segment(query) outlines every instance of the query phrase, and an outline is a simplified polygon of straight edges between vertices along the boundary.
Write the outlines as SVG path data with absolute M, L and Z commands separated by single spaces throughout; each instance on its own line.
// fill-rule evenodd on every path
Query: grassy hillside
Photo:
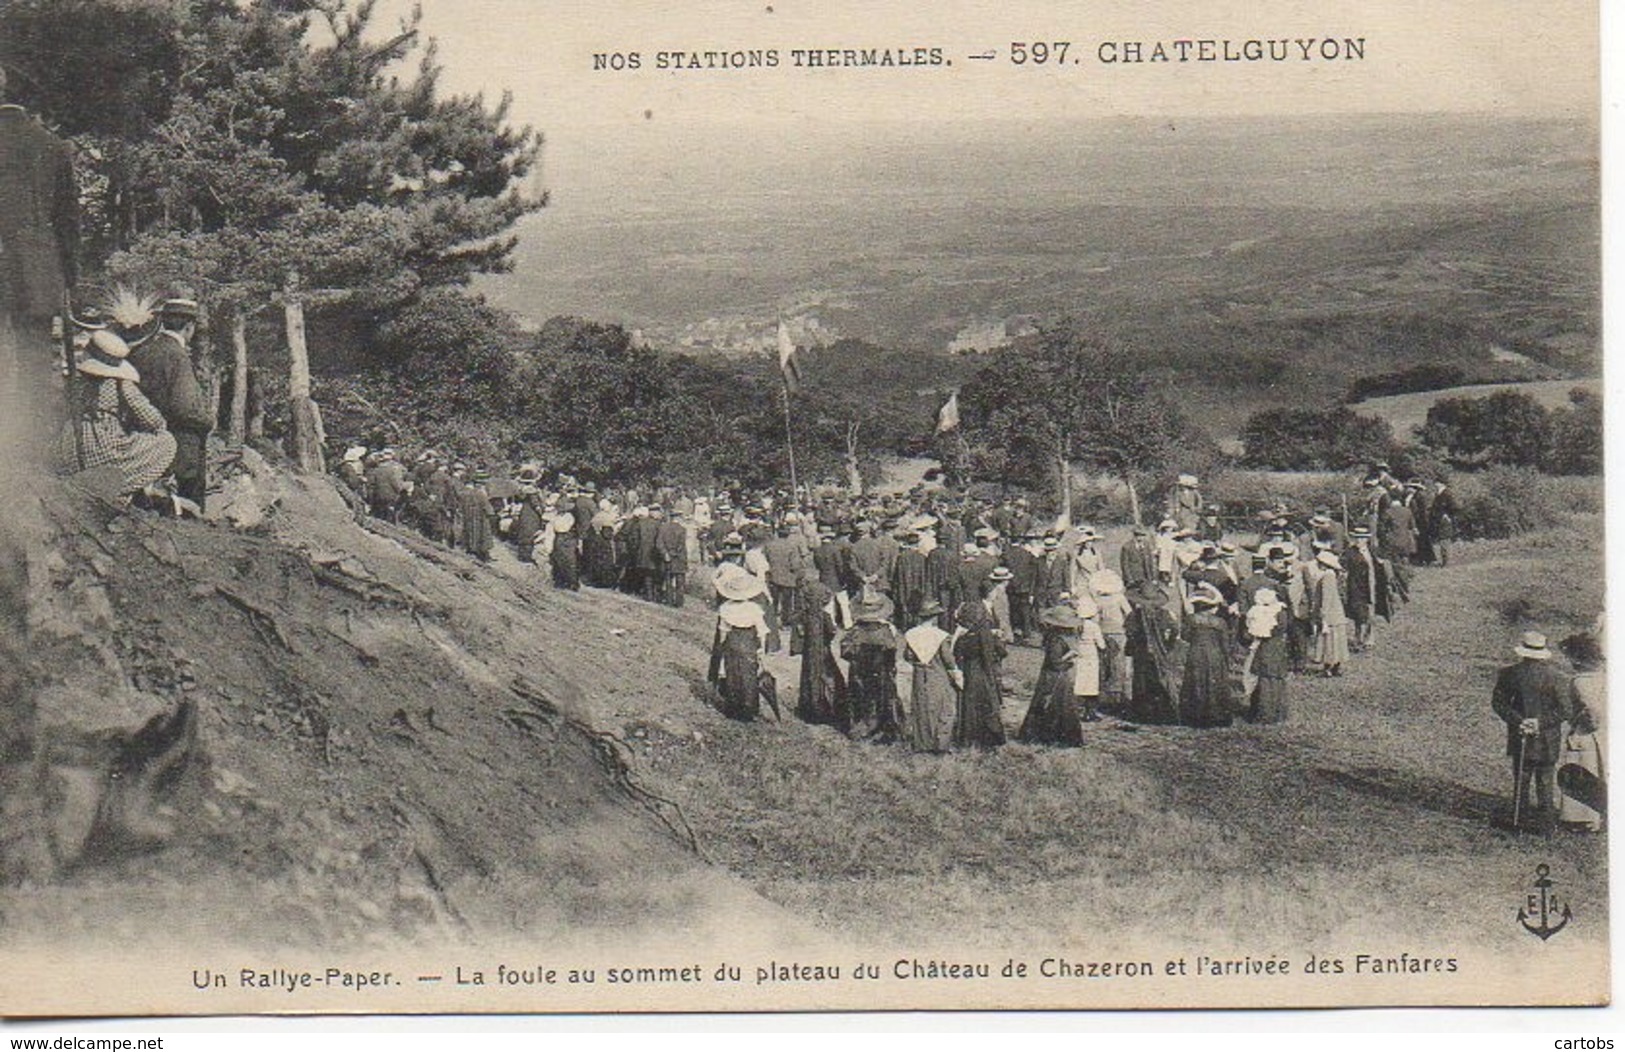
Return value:
M 1570 393 L 1576 388 L 1601 393 L 1601 381 L 1596 379 L 1541 381 L 1511 384 L 1478 384 L 1375 398 L 1356 403 L 1352 407 L 1356 412 L 1388 421 L 1396 437 L 1406 439 L 1425 423 L 1428 410 L 1438 401 L 1448 398 L 1483 398 L 1501 391 L 1516 391 L 1531 397 L 1548 409 L 1568 405 Z

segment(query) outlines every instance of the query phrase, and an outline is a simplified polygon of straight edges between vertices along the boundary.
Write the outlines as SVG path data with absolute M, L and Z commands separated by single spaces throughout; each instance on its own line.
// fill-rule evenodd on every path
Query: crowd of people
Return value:
M 600 487 L 523 464 L 506 480 L 425 449 L 406 462 L 396 450 L 352 447 L 340 458 L 339 476 L 373 513 L 486 559 L 504 537 L 523 561 L 548 564 L 556 587 L 614 589 L 678 607 L 690 595 L 708 597 L 716 617 L 708 679 L 723 714 L 742 721 L 785 716 L 781 688 L 762 659 L 786 651 L 800 660 L 792 712 L 803 722 L 830 726 L 856 740 L 903 744 L 920 752 L 997 748 L 1006 742 L 1004 664 L 1013 646 L 1039 650 L 1041 670 L 1014 737 L 1025 742 L 1076 747 L 1101 717 L 1203 728 L 1286 721 L 1294 676 L 1341 676 L 1354 656 L 1377 645 L 1377 624 L 1393 620 L 1406 601 L 1415 568 L 1448 563 L 1459 511 L 1448 483 L 1398 480 L 1385 462 L 1370 467 L 1354 511 L 1270 509 L 1239 522 L 1203 499 L 1195 476 L 1179 475 L 1157 527 L 1134 526 L 1114 551 L 1095 528 L 1039 518 L 1025 498 L 983 499 L 921 489 L 899 496 Z M 1557 820 L 1556 766 L 1571 737 L 1596 731 L 1596 688 L 1585 675 L 1560 685 L 1540 661 L 1544 640 L 1532 635 L 1519 650 L 1521 672 L 1502 675 L 1493 706 L 1509 723 L 1521 793 L 1535 796 L 1528 818 L 1540 829 Z M 1600 650 L 1569 639 L 1564 646 L 1578 669 L 1600 667 Z M 1562 799 L 1564 817 L 1597 825 L 1600 811 L 1573 818 L 1584 792 Z
M 781 711 L 779 687 L 760 659 L 785 650 L 801 659 L 794 715 L 869 742 L 900 742 L 925 753 L 1004 744 L 1004 663 L 1012 646 L 1040 650 L 1042 668 L 1015 737 L 1026 742 L 1076 746 L 1101 716 L 1205 728 L 1287 720 L 1294 676 L 1341 676 L 1352 657 L 1377 644 L 1376 627 L 1407 603 L 1414 568 L 1449 562 L 1459 510 L 1446 482 L 1400 481 L 1385 462 L 1372 465 L 1354 510 L 1274 508 L 1239 523 L 1203 498 L 1195 476 L 1178 476 L 1157 527 L 1135 526 L 1113 553 L 1094 528 L 1038 518 L 1024 497 L 993 500 L 919 489 L 905 496 L 596 486 L 527 462 L 502 479 L 429 448 L 412 455 L 355 446 L 335 458 L 337 478 L 369 513 L 486 560 L 505 541 L 523 562 L 546 565 L 556 588 L 615 589 L 672 607 L 700 597 L 715 605 L 716 623 L 709 677 L 723 713 L 742 721 Z M 189 355 L 199 316 L 195 301 L 123 298 L 74 324 L 78 352 L 57 452 L 63 471 L 110 470 L 121 493 L 150 506 L 201 515 L 207 491 L 205 443 L 212 422 Z M 1595 789 L 1559 786 L 1563 758 L 1583 751 L 1594 758 L 1562 767 L 1600 780 L 1599 715 L 1585 675 L 1560 683 L 1538 632 L 1525 639 L 1494 689 L 1493 710 L 1506 722 L 1518 786 L 1515 813 L 1546 829 L 1578 808 L 1600 823 Z M 1570 638 L 1562 647 L 1582 674 L 1601 664 L 1601 651 Z

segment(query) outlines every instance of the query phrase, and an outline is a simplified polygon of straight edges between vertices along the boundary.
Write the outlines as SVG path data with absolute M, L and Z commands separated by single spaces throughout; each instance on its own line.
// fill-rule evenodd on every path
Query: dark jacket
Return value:
M 1563 723 L 1574 719 L 1570 693 L 1561 675 L 1547 661 L 1524 660 L 1499 670 L 1492 696 L 1492 709 L 1507 725 L 1507 755 L 1517 757 L 1520 740 L 1519 723 L 1527 717 L 1540 720 L 1540 731 L 1527 739 L 1524 756 L 1525 767 L 1554 765 L 1558 760 L 1562 749 Z
M 655 544 L 657 560 L 665 573 L 686 573 L 688 569 L 687 544 L 687 530 L 680 522 L 664 521 L 658 524 L 655 533 Z
M 1038 594 L 1040 590 L 1040 563 L 1038 557 L 1021 545 L 1012 545 L 1004 554 L 1003 559 L 1004 565 L 1013 573 L 1008 588 L 1009 593 L 1016 595 L 1030 596 Z
M 0 201 L 6 204 L 0 211 L 0 312 L 19 318 L 44 319 L 61 310 L 65 286 L 75 280 L 75 259 L 78 242 L 78 195 L 74 181 L 71 148 L 17 106 L 0 106 Z
M 130 352 L 129 361 L 140 372 L 142 391 L 165 418 L 171 431 L 206 434 L 213 429 L 207 404 L 193 368 L 191 358 L 179 337 L 166 332 L 161 332 Z

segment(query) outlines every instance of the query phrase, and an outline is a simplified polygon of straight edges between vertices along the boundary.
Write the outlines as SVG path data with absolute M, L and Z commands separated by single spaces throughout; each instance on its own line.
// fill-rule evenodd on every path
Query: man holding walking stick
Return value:
M 1564 724 L 1573 720 L 1567 687 L 1550 663 L 1552 654 L 1543 633 L 1525 632 L 1514 650 L 1520 661 L 1499 670 L 1492 697 L 1492 710 L 1507 724 L 1507 755 L 1512 759 L 1514 775 L 1513 802 L 1513 829 L 1523 829 L 1550 834 L 1556 825 L 1555 773 L 1562 747 Z M 1534 808 L 1525 806 L 1532 781 L 1535 795 Z

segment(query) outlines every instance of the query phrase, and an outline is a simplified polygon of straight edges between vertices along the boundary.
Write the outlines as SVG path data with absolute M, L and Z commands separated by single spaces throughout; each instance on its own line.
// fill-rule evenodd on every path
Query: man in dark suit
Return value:
M 12 423 L 26 422 L 28 449 L 42 452 L 53 433 L 60 414 L 54 392 L 59 354 L 50 342 L 51 318 L 63 311 L 64 293 L 75 282 L 78 241 L 78 202 L 70 147 L 17 105 L 0 105 L 0 398 L 0 419 Z M 0 68 L 0 104 L 5 100 L 5 73 Z
M 664 604 L 675 607 L 683 607 L 688 569 L 688 530 L 682 512 L 674 510 L 670 518 L 659 522 L 655 528 L 654 543 L 660 578 L 659 598 Z
M 1014 538 L 1003 554 L 1003 564 L 1011 571 L 1012 577 L 1007 590 L 1010 605 L 1011 629 L 1017 644 L 1027 644 L 1037 629 L 1035 599 L 1040 590 L 1041 565 L 1039 556 L 1030 548 L 1034 539 L 1030 534 Z
M 173 467 L 179 495 L 203 509 L 206 497 L 207 436 L 212 429 L 211 415 L 193 367 L 189 346 L 196 333 L 199 311 L 197 302 L 187 299 L 170 299 L 159 308 L 160 330 L 153 338 L 133 349 L 128 359 L 140 373 L 142 391 L 165 418 L 177 446 Z
M 1499 670 L 1492 696 L 1492 710 L 1507 724 L 1507 754 L 1512 760 L 1515 776 L 1515 810 L 1521 811 L 1520 827 L 1550 834 L 1556 823 L 1555 772 L 1561 753 L 1565 722 L 1573 722 L 1574 712 L 1566 682 L 1551 666 L 1546 636 L 1538 632 L 1526 632 L 1514 652 L 1521 660 Z M 1527 807 L 1529 783 L 1533 782 L 1536 798 L 1535 807 Z
M 1146 526 L 1136 524 L 1133 528 L 1132 536 L 1124 545 L 1120 553 L 1120 572 L 1125 584 L 1126 593 L 1131 597 L 1137 595 L 1142 583 L 1147 580 L 1156 581 L 1158 574 L 1156 547 Z

